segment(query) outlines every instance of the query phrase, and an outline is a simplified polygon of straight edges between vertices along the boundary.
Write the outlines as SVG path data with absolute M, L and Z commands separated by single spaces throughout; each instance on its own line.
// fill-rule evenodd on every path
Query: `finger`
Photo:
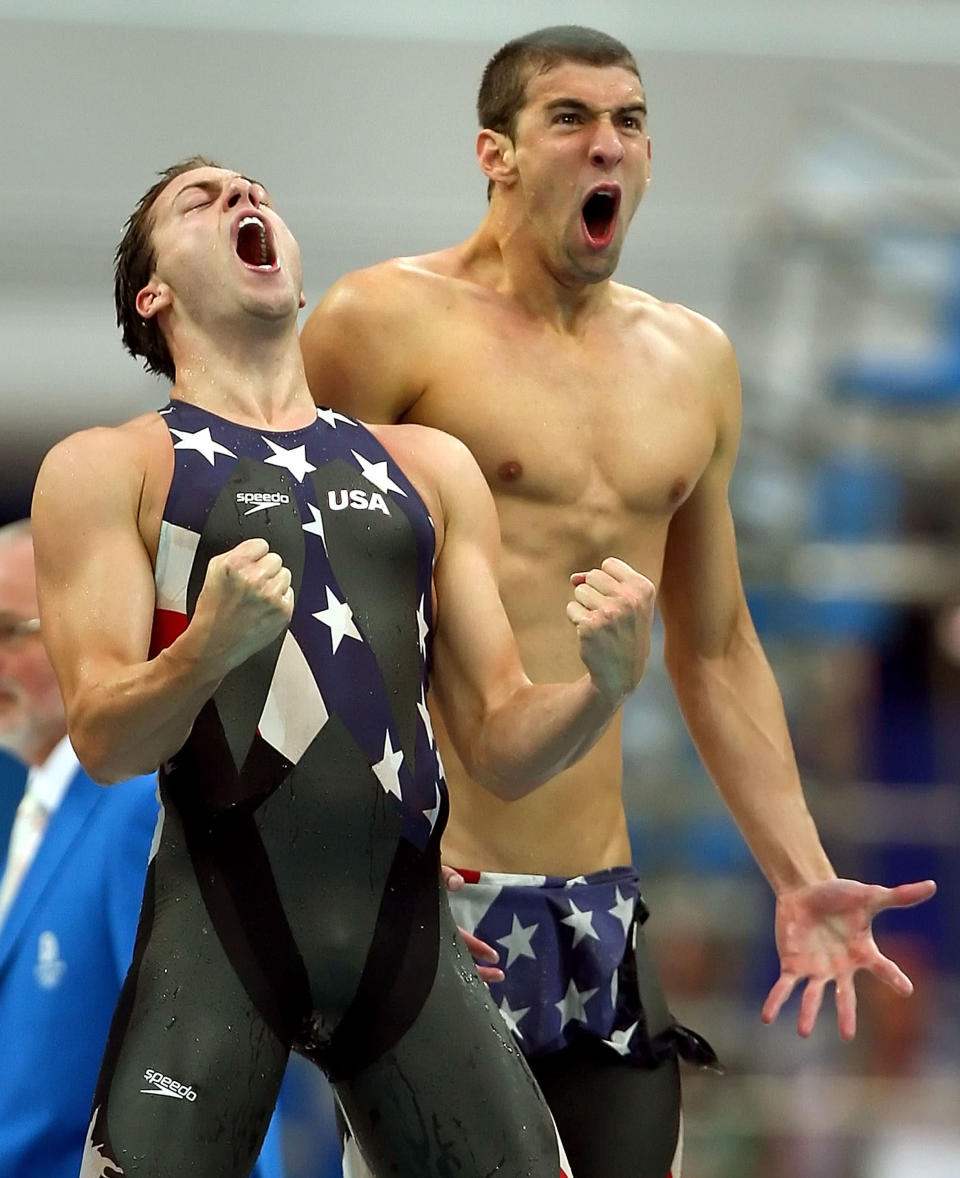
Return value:
M 441 870 L 442 876 L 446 889 L 450 891 L 457 891 L 465 886 L 465 881 L 462 875 L 454 868 L 441 864 Z
M 913 985 L 909 977 L 891 960 L 878 952 L 876 960 L 867 966 L 868 970 L 877 978 L 903 997 L 909 997 L 913 992 Z
M 825 982 L 817 978 L 810 978 L 807 983 L 803 993 L 797 1027 L 799 1034 L 803 1037 L 807 1037 L 811 1034 L 817 1019 L 822 1003 L 825 986 Z
M 266 592 L 282 597 L 290 587 L 292 582 L 292 575 L 289 569 L 282 565 L 277 572 L 264 586 Z
M 463 928 L 458 929 L 469 951 L 474 958 L 489 964 L 496 964 L 499 960 L 499 953 L 490 945 Z
M 766 1024 L 772 1023 L 778 1015 L 782 1007 L 793 991 L 797 981 L 796 975 L 782 973 L 770 991 L 766 999 L 761 1012 L 761 1019 Z
M 836 1001 L 839 1033 L 842 1039 L 847 1042 L 851 1041 L 856 1035 L 856 993 L 852 975 L 845 975 L 836 979 Z
M 502 982 L 505 977 L 504 971 L 497 967 L 486 965 L 478 964 L 476 966 L 476 971 L 482 980 L 487 984 L 491 983 Z
M 585 583 L 592 587 L 602 596 L 620 596 L 622 583 L 601 570 L 595 568 L 587 571 L 585 575 Z
M 618 581 L 625 581 L 642 575 L 635 569 L 626 562 L 618 558 L 612 556 L 604 559 L 601 563 L 601 569 L 611 577 Z
M 588 609 L 594 611 L 598 610 L 609 602 L 609 597 L 600 592 L 588 582 L 584 582 L 574 588 L 573 595 L 575 600 Z
M 264 582 L 276 576 L 284 567 L 282 557 L 278 553 L 268 550 L 264 555 L 250 564 L 251 575 L 258 575 Z
M 295 596 L 293 588 L 289 587 L 281 598 L 281 603 L 287 613 L 292 616 L 295 600 Z
M 929 899 L 936 893 L 937 885 L 932 879 L 917 882 L 899 885 L 892 888 L 881 888 L 879 896 L 874 910 L 878 911 L 891 907 L 908 907 L 917 905 Z
M 576 601 L 567 602 L 566 611 L 567 617 L 574 625 L 579 626 L 589 620 L 593 617 L 593 611 L 588 610 Z
M 269 544 L 264 538 L 255 537 L 241 542 L 229 551 L 228 555 L 233 555 L 244 560 L 256 561 L 270 551 Z
M 570 580 L 573 585 L 581 584 L 586 578 L 586 572 L 575 572 L 570 575 Z

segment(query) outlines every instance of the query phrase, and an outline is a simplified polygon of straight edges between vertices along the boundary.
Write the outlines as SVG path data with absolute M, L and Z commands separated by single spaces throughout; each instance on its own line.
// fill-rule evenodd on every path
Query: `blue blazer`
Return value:
M 77 1178 L 91 1114 L 92 1096 L 114 1007 L 132 955 L 149 850 L 157 815 L 156 778 L 142 777 L 108 788 L 98 786 L 79 769 L 51 821 L 0 931 L 0 1176 L 35 1175 L 45 1178 Z M 283 1178 L 279 1133 L 275 1117 L 254 1175 L 258 1178 Z

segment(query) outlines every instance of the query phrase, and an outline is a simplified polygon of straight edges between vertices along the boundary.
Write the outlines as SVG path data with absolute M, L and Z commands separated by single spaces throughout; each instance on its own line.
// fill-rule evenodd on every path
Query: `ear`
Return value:
M 139 291 L 135 300 L 135 307 L 140 318 L 145 320 L 153 317 L 162 310 L 171 305 L 172 300 L 170 288 L 157 280 L 153 280 Z
M 504 134 L 485 128 L 479 133 L 476 146 L 477 157 L 482 171 L 491 182 L 510 185 L 516 177 L 516 151 L 512 140 Z

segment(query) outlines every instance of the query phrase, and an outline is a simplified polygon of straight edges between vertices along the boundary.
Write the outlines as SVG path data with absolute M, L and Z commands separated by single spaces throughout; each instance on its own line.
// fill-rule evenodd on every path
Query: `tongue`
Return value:
M 270 260 L 263 256 L 265 252 L 261 245 L 261 236 L 259 228 L 253 225 L 246 225 L 239 230 L 237 241 L 237 253 L 241 260 L 248 265 L 258 267 L 264 264 Z
M 597 194 L 590 198 L 584 205 L 582 217 L 586 234 L 591 243 L 598 245 L 606 244 L 611 237 L 614 223 L 615 203 L 612 198 L 604 194 Z

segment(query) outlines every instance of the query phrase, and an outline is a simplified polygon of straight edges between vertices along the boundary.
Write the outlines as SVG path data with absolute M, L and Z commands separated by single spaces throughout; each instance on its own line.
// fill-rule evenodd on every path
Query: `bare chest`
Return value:
M 589 338 L 571 340 L 541 331 L 495 330 L 495 325 L 478 325 L 435 350 L 424 392 L 413 407 L 409 419 L 453 433 L 471 449 L 497 499 L 508 548 L 512 522 L 536 513 L 551 532 L 587 529 L 602 545 L 643 527 L 664 528 L 673 512 L 689 495 L 710 458 L 716 439 L 710 398 L 691 365 L 671 347 L 635 333 L 625 338 L 614 330 L 594 332 Z

